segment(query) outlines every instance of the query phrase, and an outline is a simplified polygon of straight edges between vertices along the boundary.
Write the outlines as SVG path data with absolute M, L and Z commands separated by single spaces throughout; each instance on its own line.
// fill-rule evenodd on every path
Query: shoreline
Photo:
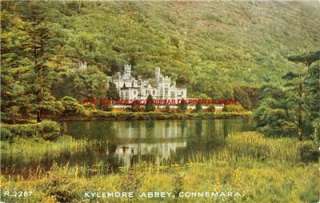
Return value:
M 156 112 L 112 112 L 98 111 L 94 111 L 87 115 L 74 115 L 59 117 L 60 118 L 54 117 L 48 117 L 48 119 L 52 119 L 58 121 L 100 121 L 98 120 L 105 121 L 103 120 L 110 121 L 116 121 L 137 120 L 182 120 L 205 119 L 221 119 L 244 118 L 248 118 L 253 114 L 250 112 L 220 112 L 216 113 L 212 112 L 192 113 L 178 113 Z

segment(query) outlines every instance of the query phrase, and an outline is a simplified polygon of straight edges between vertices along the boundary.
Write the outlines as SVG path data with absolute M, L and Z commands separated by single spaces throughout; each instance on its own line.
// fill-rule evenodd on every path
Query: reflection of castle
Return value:
M 120 145 L 117 148 L 114 154 L 115 155 L 121 160 L 123 160 L 125 166 L 130 166 L 131 164 L 131 160 L 134 155 L 140 156 L 143 155 L 155 155 L 158 160 L 160 161 L 165 160 L 169 160 L 171 154 L 176 153 L 177 148 L 185 148 L 187 145 L 186 141 L 182 141 L 184 142 L 180 142 L 158 143 L 136 143 Z
M 155 81 L 153 85 L 147 80 L 142 80 L 139 76 L 138 79 L 134 78 L 131 74 L 131 65 L 124 65 L 124 72 L 122 75 L 119 71 L 113 78 L 112 81 L 116 86 L 118 90 L 121 99 L 128 99 L 132 100 L 137 99 L 146 99 L 150 95 L 156 99 L 179 99 L 186 98 L 187 94 L 187 90 L 184 88 L 176 88 L 176 82 L 171 80 L 168 76 L 163 76 L 160 72 L 160 68 L 156 68 L 155 73 Z
M 156 124 L 152 121 L 140 122 L 142 121 L 139 121 L 135 122 L 126 122 L 118 123 L 118 127 L 114 128 L 115 132 L 115 134 L 119 136 L 119 138 L 123 138 L 136 139 L 134 138 L 142 139 L 146 138 L 151 139 L 163 139 L 184 137 L 186 133 L 186 132 L 183 127 L 182 129 L 181 122 L 175 121 L 157 121 Z

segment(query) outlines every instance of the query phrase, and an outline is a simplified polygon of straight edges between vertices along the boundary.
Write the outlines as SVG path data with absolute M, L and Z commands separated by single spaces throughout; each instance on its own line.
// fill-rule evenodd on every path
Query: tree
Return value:
M 248 95 L 247 92 L 244 91 L 243 88 L 239 87 L 235 87 L 234 90 L 234 95 L 235 99 L 241 103 L 241 105 L 247 109 L 251 109 L 252 105 L 252 104 Z
M 30 73 L 30 68 L 31 64 L 29 59 L 27 57 L 29 50 L 22 45 L 29 39 L 28 33 L 24 30 L 27 28 L 28 24 L 22 20 L 19 16 L 14 15 L 14 11 L 1 10 L 1 74 L 1 121 L 14 123 L 22 118 L 27 118 L 30 114 L 31 104 L 30 85 L 26 80 Z
M 154 111 L 155 109 L 154 101 L 153 100 L 152 95 L 149 95 L 147 98 L 145 107 L 145 111 L 150 112 L 150 111 Z
M 265 87 L 262 90 L 262 100 L 254 115 L 257 122 L 258 129 L 269 135 L 293 135 L 297 134 L 299 139 L 301 140 L 305 137 L 311 138 L 313 134 L 317 134 L 317 120 L 319 116 L 320 107 L 319 103 L 320 95 L 320 72 L 318 62 L 315 61 L 317 54 L 311 54 L 311 56 L 305 55 L 288 58 L 296 62 L 300 62 L 308 66 L 307 71 L 303 70 L 296 72 L 292 71 L 281 77 L 286 81 L 284 87 L 279 88 L 273 87 Z
M 304 81 L 304 83 L 306 90 L 306 107 L 309 113 L 310 113 L 310 117 L 312 121 L 316 119 L 320 118 L 320 62 L 314 63 L 316 64 L 311 65 L 307 72 L 306 77 Z
M 71 97 L 67 96 L 64 96 L 61 101 L 64 108 L 63 114 L 66 115 L 76 115 L 83 114 L 85 111 L 84 107 L 75 99 Z
M 186 111 L 188 107 L 187 103 L 185 99 L 182 99 L 180 103 L 179 104 L 179 110 L 182 111 Z
M 119 100 L 120 98 L 118 91 L 115 84 L 113 82 L 109 82 L 109 87 L 107 91 L 107 98 L 113 100 Z
M 201 112 L 202 110 L 202 106 L 200 102 L 199 101 L 196 105 L 196 110 L 195 108 L 196 112 Z
M 55 70 L 49 66 L 49 62 L 54 54 L 56 46 L 58 45 L 55 34 L 51 28 L 49 21 L 47 18 L 48 14 L 45 6 L 40 3 L 29 1 L 31 2 L 26 2 L 25 9 L 22 14 L 23 18 L 28 24 L 28 26 L 26 30 L 29 36 L 29 38 L 24 45 L 29 51 L 28 59 L 31 61 L 31 72 L 29 84 L 31 84 L 31 91 L 34 96 L 33 108 L 36 113 L 37 117 L 37 121 L 40 122 L 42 118 L 42 112 L 50 110 L 51 106 L 46 104 L 50 103 L 54 103 L 56 98 L 51 95 L 51 86 L 54 79 L 51 74 Z
M 105 96 L 107 92 L 107 76 L 102 72 L 101 71 L 94 67 L 88 67 L 87 69 L 81 70 L 76 70 L 73 80 L 74 88 L 75 93 L 77 94 L 78 98 L 90 98 L 105 97 Z

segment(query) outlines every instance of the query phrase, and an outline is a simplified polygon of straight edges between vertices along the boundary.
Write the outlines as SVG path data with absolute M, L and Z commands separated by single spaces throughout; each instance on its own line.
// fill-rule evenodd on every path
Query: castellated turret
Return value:
M 123 99 L 135 100 L 138 99 L 146 99 L 150 95 L 155 99 L 179 99 L 186 98 L 186 88 L 177 88 L 174 81 L 171 82 L 171 78 L 167 76 L 163 76 L 160 71 L 160 67 L 156 67 L 154 72 L 155 76 L 155 83 L 153 87 L 148 79 L 142 79 L 138 75 L 138 80 L 131 75 L 131 65 L 125 64 L 123 74 L 117 74 L 115 78 L 114 76 L 112 81 L 116 86 L 119 92 L 120 98 Z

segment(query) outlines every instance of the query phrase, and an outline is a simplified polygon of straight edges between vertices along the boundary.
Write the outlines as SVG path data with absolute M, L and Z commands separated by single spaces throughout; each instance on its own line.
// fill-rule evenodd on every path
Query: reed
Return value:
M 2 188 L 29 189 L 35 191 L 31 201 L 44 202 L 48 201 L 55 202 L 61 201 L 74 202 L 90 201 L 83 196 L 85 191 L 132 191 L 138 193 L 146 191 L 165 191 L 177 194 L 181 191 L 229 191 L 238 192 L 243 196 L 224 199 L 218 198 L 212 199 L 200 198 L 196 199 L 180 198 L 165 199 L 165 202 L 248 202 L 316 202 L 318 197 L 318 189 L 320 185 L 318 181 L 318 164 L 311 162 L 303 163 L 299 154 L 299 148 L 303 143 L 295 139 L 289 138 L 268 138 L 255 132 L 246 132 L 230 135 L 226 140 L 226 147 L 208 155 L 196 154 L 184 165 L 176 164 L 155 166 L 147 163 L 140 163 L 128 169 L 124 168 L 118 173 L 113 173 L 105 175 L 103 163 L 99 163 L 92 167 L 84 166 L 72 166 L 68 164 L 64 166 L 54 165 L 45 175 L 40 173 L 29 179 L 11 179 L 5 176 L 0 177 Z M 126 202 L 127 200 L 109 198 L 105 199 L 93 198 L 92 202 Z M 131 202 L 148 202 L 151 200 L 135 197 Z M 88 171 L 94 171 L 94 175 L 88 175 Z M 154 202 L 161 201 L 158 197 Z M 8 198 L 2 200 L 10 202 Z

